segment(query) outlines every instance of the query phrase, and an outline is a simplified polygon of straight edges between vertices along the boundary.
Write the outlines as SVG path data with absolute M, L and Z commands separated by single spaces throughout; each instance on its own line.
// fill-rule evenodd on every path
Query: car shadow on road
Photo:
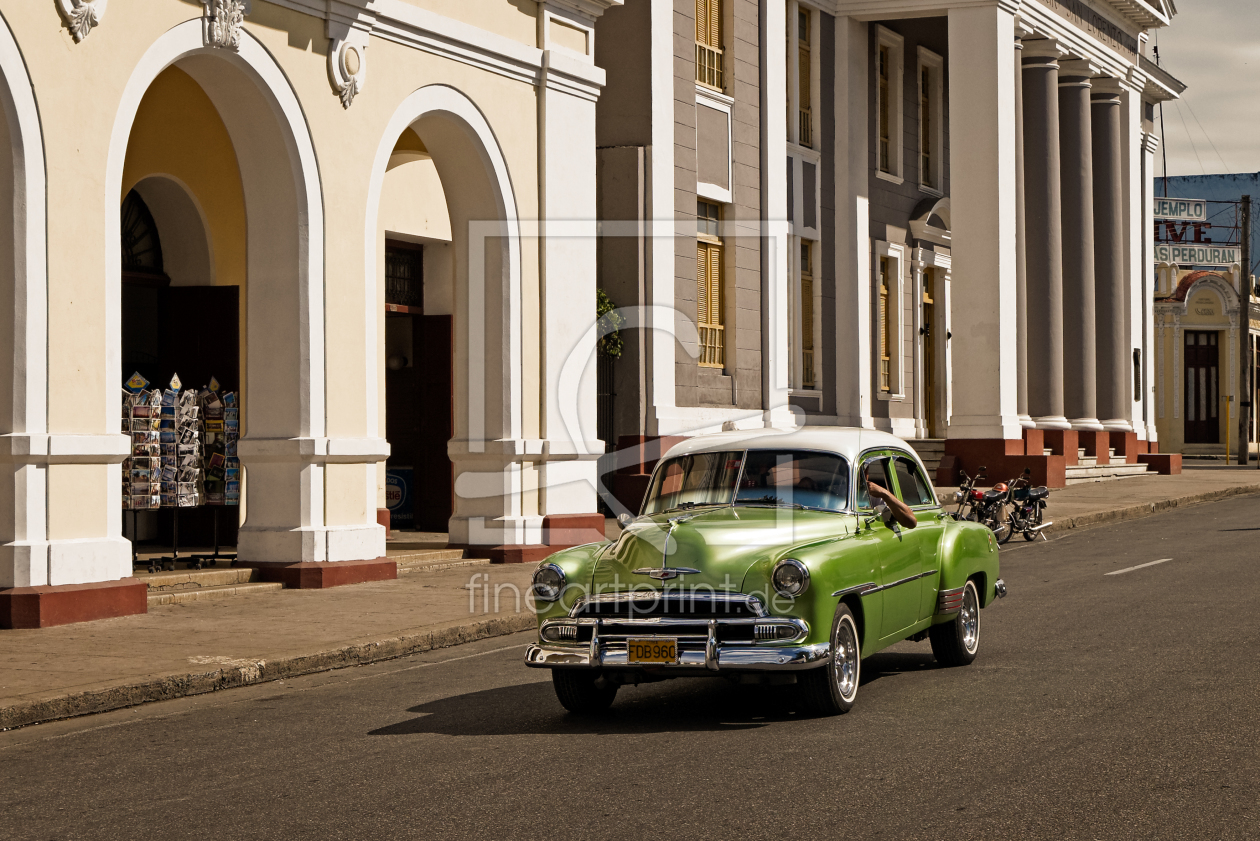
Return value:
M 596 716 L 581 716 L 566 713 L 560 706 L 549 681 L 498 687 L 435 700 L 407 709 L 416 717 L 370 731 L 373 736 L 398 736 L 432 734 L 455 736 L 500 736 L 534 734 L 573 735 L 606 735 L 687 732 L 725 732 L 758 729 L 772 724 L 810 719 L 794 686 L 736 686 L 720 678 L 692 678 L 622 688 L 611 710 Z M 938 667 L 930 652 L 880 653 L 863 661 L 861 686 L 898 674 Z

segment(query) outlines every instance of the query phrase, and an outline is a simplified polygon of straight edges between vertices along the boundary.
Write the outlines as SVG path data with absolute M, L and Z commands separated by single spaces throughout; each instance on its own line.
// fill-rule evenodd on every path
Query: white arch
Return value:
M 12 167 L 12 253 L 3 273 L 13 272 L 12 311 L 6 313 L 5 333 L 11 332 L 12 347 L 4 348 L 0 363 L 12 369 L 11 391 L 0 400 L 6 411 L 0 422 L 0 443 L 3 481 L 0 493 L 0 588 L 49 584 L 46 504 L 47 404 L 47 344 L 48 318 L 46 176 L 42 130 L 32 85 L 22 54 L 6 21 L 0 15 L 0 107 L 7 130 L 10 159 L 2 164 Z
M 461 288 L 456 277 L 454 439 L 449 450 L 457 477 L 473 469 L 496 475 L 502 492 L 495 500 L 457 498 L 449 529 L 453 543 L 524 543 L 528 519 L 521 512 L 522 483 L 519 459 L 524 452 L 522 389 L 523 380 L 520 223 L 509 171 L 501 147 L 484 115 L 466 95 L 447 85 L 431 85 L 413 92 L 399 104 L 384 131 L 373 163 L 365 213 L 365 312 L 377 313 L 377 246 L 379 206 L 389 160 L 396 141 L 405 129 L 426 118 L 439 117 L 462 129 L 483 170 L 484 185 L 489 189 L 494 206 L 487 218 L 452 219 L 452 235 L 457 243 L 465 235 L 454 227 L 468 224 L 467 283 Z M 378 400 L 379 367 L 377 322 L 373 318 L 366 337 L 368 429 L 379 429 Z M 492 237 L 503 243 L 498 255 L 487 262 L 484 238 Z M 473 325 L 486 325 L 487 317 L 502 330 L 490 329 L 483 335 L 473 331 Z M 473 533 L 481 534 L 489 521 L 496 537 L 473 539 Z M 449 206 L 456 186 L 443 180 Z M 431 149 L 441 177 L 443 162 L 439 153 Z
M 297 187 L 298 234 L 301 247 L 299 268 L 300 334 L 300 415 L 301 437 L 321 438 L 325 434 L 324 283 L 323 273 L 324 214 L 316 154 L 299 102 L 278 64 L 261 43 L 243 29 L 239 51 L 204 47 L 201 19 L 194 19 L 175 26 L 156 40 L 139 61 L 124 90 L 109 143 L 104 195 L 106 206 L 106 243 L 107 371 L 116 371 L 121 364 L 121 250 L 118 205 L 129 138 L 140 102 L 156 77 L 174 62 L 200 55 L 211 56 L 232 63 L 253 82 L 273 110 L 278 123 L 286 129 L 283 136 Z M 111 391 L 111 400 L 119 400 L 117 389 Z
M 173 27 L 158 38 L 139 60 L 123 92 L 110 139 L 103 199 L 106 203 L 106 370 L 115 375 L 121 363 L 121 251 L 118 205 L 128 145 L 139 105 L 158 74 L 176 62 L 202 87 L 221 117 L 235 148 L 243 182 L 247 227 L 246 331 L 249 353 L 246 359 L 241 442 L 238 451 L 249 474 L 250 503 L 237 540 L 240 557 L 259 562 L 306 562 L 350 558 L 330 545 L 333 539 L 325 523 L 324 467 L 330 447 L 326 435 L 325 363 L 324 208 L 314 146 L 298 98 L 272 55 L 247 31 L 242 32 L 239 50 L 205 47 L 201 20 L 194 19 Z M 378 535 L 383 555 L 383 529 L 373 526 Z M 109 400 L 118 401 L 118 391 L 111 388 Z
M 14 187 L 14 261 L 15 295 L 13 416 L 4 420 L 5 432 L 34 434 L 47 432 L 47 305 L 46 176 L 41 125 L 31 82 L 19 48 L 6 22 L 0 16 L 0 72 L 4 82 L 0 89 L 0 102 L 9 131 L 13 157 Z
M 521 266 L 519 217 L 507 164 L 496 137 L 481 111 L 467 96 L 452 87 L 438 84 L 422 88 L 409 95 L 398 107 L 385 128 L 372 168 L 365 219 L 365 288 L 367 311 L 375 313 L 377 306 L 375 294 L 377 280 L 376 241 L 381 194 L 392 150 L 402 132 L 421 118 L 437 114 L 453 117 L 471 131 L 477 140 L 477 149 L 495 188 L 498 215 L 498 221 L 507 240 L 507 287 L 504 297 L 508 303 L 509 338 L 504 368 L 510 417 L 506 438 L 522 438 L 521 379 Z M 377 371 L 369 378 L 368 429 L 376 429 L 379 422 L 377 411 Z M 374 370 L 379 339 L 374 321 L 364 349 Z M 470 397 L 483 393 L 474 377 L 469 387 Z M 481 358 L 481 375 L 485 376 L 485 359 Z

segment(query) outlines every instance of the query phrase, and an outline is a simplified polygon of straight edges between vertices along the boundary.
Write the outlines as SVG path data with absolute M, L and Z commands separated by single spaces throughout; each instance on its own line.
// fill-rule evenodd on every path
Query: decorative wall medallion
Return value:
M 351 30 L 346 39 L 334 39 L 329 50 L 329 74 L 331 83 L 344 108 L 348 109 L 356 96 L 362 89 L 365 80 L 367 59 L 366 55 L 367 43 L 366 33 L 355 30 Z
M 204 41 L 206 46 L 239 50 L 242 26 L 246 15 L 251 11 L 250 0 L 201 0 L 206 9 L 203 18 Z
M 101 24 L 109 0 L 56 0 L 57 8 L 76 43 L 81 42 L 89 34 L 93 27 Z

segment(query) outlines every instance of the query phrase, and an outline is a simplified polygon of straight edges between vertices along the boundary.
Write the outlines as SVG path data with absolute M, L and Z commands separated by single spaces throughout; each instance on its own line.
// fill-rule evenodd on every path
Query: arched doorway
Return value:
M 238 345 L 242 399 L 240 453 L 249 488 L 238 547 L 242 558 L 259 563 L 340 560 L 324 522 L 325 412 L 324 399 L 323 212 L 313 147 L 296 97 L 272 57 L 245 31 L 238 51 L 205 46 L 199 19 L 171 29 L 147 50 L 128 82 L 111 139 L 106 189 L 122 203 L 133 188 L 148 209 L 163 242 L 163 269 L 172 290 L 232 288 L 239 292 L 238 339 L 230 329 L 219 332 L 220 344 Z M 122 302 L 122 215 L 115 230 L 107 226 L 107 282 L 114 300 Z M 110 318 L 110 370 L 122 370 L 122 317 Z M 384 533 L 379 527 L 367 525 L 358 530 L 381 545 L 355 551 L 384 555 Z M 185 325 L 208 337 L 232 315 L 217 315 L 209 323 Z M 162 225 L 200 235 L 164 237 Z
M 425 248 L 423 296 L 426 313 L 449 314 L 451 342 L 450 442 L 438 441 L 436 423 L 420 447 L 447 452 L 455 480 L 447 529 L 452 545 L 524 544 L 528 515 L 522 509 L 523 486 L 520 455 L 513 445 L 522 439 L 520 248 L 515 200 L 503 155 L 484 117 L 467 97 L 449 86 L 436 85 L 417 90 L 400 105 L 385 132 L 374 164 L 367 217 L 367 254 L 385 256 L 385 215 L 400 210 L 390 206 L 391 178 L 424 161 L 438 180 L 430 183 L 427 195 L 415 201 L 445 212 L 449 238 L 412 236 Z M 374 295 L 373 310 L 384 315 L 386 278 L 378 257 L 368 261 L 368 287 Z M 383 435 L 390 424 L 388 393 L 377 400 L 386 416 L 378 419 Z M 445 474 L 417 478 L 439 491 L 448 486 Z M 391 339 L 387 324 L 376 355 L 388 370 L 385 346 Z M 387 393 L 392 375 L 383 370 L 379 380 Z

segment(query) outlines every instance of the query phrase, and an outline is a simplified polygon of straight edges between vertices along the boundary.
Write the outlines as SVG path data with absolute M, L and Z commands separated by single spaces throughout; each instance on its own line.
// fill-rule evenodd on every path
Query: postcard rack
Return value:
M 183 389 L 177 374 L 165 390 L 146 388 L 148 381 L 136 373 L 128 382 L 123 394 L 123 431 L 131 436 L 131 455 L 123 461 L 123 508 L 132 512 L 133 563 L 140 563 L 135 549 L 137 511 L 174 508 L 172 556 L 149 559 L 148 571 L 173 570 L 179 560 L 179 510 L 204 506 L 216 508 L 214 519 L 215 546 L 213 555 L 195 555 L 185 559 L 193 569 L 228 558 L 218 551 L 218 507 L 240 506 L 240 466 L 236 451 L 239 434 L 239 406 L 236 392 L 220 392 L 216 380 L 202 390 Z

